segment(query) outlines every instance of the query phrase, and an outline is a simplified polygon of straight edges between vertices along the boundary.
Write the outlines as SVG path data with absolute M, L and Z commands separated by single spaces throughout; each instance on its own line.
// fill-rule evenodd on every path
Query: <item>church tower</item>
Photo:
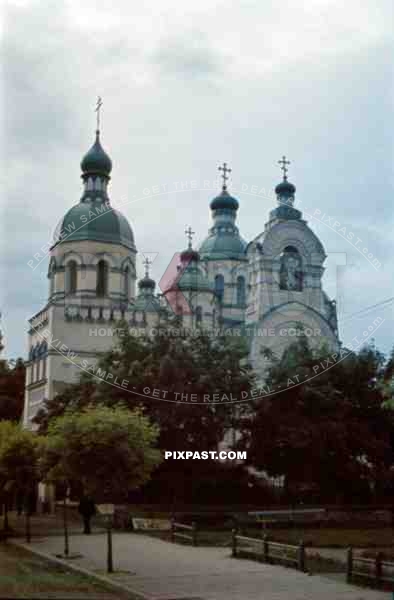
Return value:
M 200 253 L 192 247 L 192 238 L 194 234 L 190 226 L 185 232 L 188 238 L 188 247 L 180 253 L 179 262 L 175 276 L 171 278 L 163 291 L 163 295 L 169 307 L 185 329 L 193 329 L 197 327 L 207 329 L 213 328 L 217 323 L 219 302 L 214 289 L 201 262 Z
M 280 162 L 283 173 L 283 180 L 275 188 L 278 205 L 271 213 L 263 231 L 247 246 L 249 295 L 246 311 L 246 325 L 251 345 L 251 361 L 258 374 L 264 373 L 264 358 L 262 354 L 263 347 L 270 348 L 277 356 L 303 331 L 310 340 L 312 348 L 325 344 L 331 351 L 339 347 L 337 323 L 336 305 L 334 300 L 330 300 L 322 288 L 323 264 L 326 257 L 323 246 L 317 237 L 302 218 L 302 213 L 294 207 L 296 187 L 287 179 L 287 167 L 289 163 L 284 156 Z
M 79 367 L 84 361 L 94 365 L 102 352 L 109 350 L 113 346 L 114 338 L 109 332 L 121 318 L 130 319 L 135 293 L 136 270 L 135 266 L 136 250 L 133 232 L 126 218 L 111 206 L 108 191 L 112 161 L 101 145 L 99 128 L 97 128 L 94 144 L 81 161 L 83 191 L 80 201 L 67 211 L 57 227 L 54 242 L 50 250 L 48 275 L 49 283 L 48 301 L 45 307 L 31 319 L 28 335 L 29 354 L 27 367 L 24 420 L 25 427 L 33 427 L 32 420 L 45 398 L 51 399 L 69 383 L 77 382 L 82 371 Z
M 219 169 L 222 173 L 223 183 L 221 193 L 210 202 L 213 223 L 208 235 L 199 248 L 201 262 L 214 289 L 219 306 L 219 321 L 223 328 L 240 327 L 244 322 L 247 292 L 246 286 L 247 278 L 247 267 L 246 242 L 240 235 L 236 222 L 237 213 L 239 206 L 239 201 L 228 193 L 227 186 L 228 175 L 231 171 L 225 162 Z

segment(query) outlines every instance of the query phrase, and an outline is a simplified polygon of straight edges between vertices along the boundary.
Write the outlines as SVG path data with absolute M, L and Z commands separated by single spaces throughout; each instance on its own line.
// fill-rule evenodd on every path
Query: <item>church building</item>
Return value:
M 79 202 L 70 208 L 60 221 L 49 256 L 48 274 L 49 286 L 47 303 L 29 322 L 24 421 L 24 427 L 34 428 L 32 420 L 45 399 L 52 399 L 70 383 L 78 381 L 84 359 L 91 364 L 114 345 L 114 337 L 91 335 L 97 327 L 115 328 L 120 320 L 127 322 L 132 329 L 145 331 L 170 324 L 175 315 L 185 328 L 202 327 L 208 329 L 238 330 L 249 339 L 251 361 L 259 377 L 263 378 L 264 369 L 262 347 L 268 347 L 276 353 L 282 352 L 301 328 L 309 335 L 312 345 L 326 343 L 329 348 L 337 349 L 339 345 L 335 302 L 330 300 L 322 289 L 323 264 L 326 257 L 322 244 L 295 207 L 295 187 L 287 178 L 287 160 L 282 158 L 283 179 L 276 188 L 277 206 L 270 214 L 262 232 L 248 242 L 241 236 L 237 224 L 239 201 L 230 194 L 227 187 L 229 169 L 225 163 L 221 168 L 223 180 L 222 191 L 210 203 L 212 222 L 206 238 L 197 249 L 193 248 L 191 227 L 186 231 L 189 241 L 186 249 L 180 253 L 179 264 L 175 274 L 157 294 L 155 281 L 149 276 L 149 260 L 145 261 L 146 272 L 137 284 L 136 259 L 137 249 L 133 232 L 126 218 L 111 206 L 108 192 L 112 163 L 101 144 L 100 133 L 97 129 L 95 142 L 81 161 L 83 190 Z

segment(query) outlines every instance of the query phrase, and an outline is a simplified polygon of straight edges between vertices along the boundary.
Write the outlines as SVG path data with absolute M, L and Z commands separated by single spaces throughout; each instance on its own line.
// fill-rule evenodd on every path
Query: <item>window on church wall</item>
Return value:
M 215 292 L 217 296 L 220 301 L 223 301 L 224 293 L 224 279 L 223 275 L 220 274 L 215 276 Z
M 77 263 L 73 260 L 67 263 L 66 268 L 66 294 L 75 294 L 77 287 Z
M 108 295 L 108 265 L 104 260 L 100 260 L 97 265 L 97 277 L 96 290 L 97 296 L 102 297 Z
M 242 275 L 237 278 L 236 291 L 236 301 L 237 305 L 242 306 L 244 306 L 246 301 L 245 284 L 245 279 Z
M 280 257 L 280 290 L 298 291 L 302 291 L 303 287 L 303 283 L 302 260 L 297 249 L 291 245 L 285 248 Z
M 126 300 L 130 299 L 129 298 L 130 290 L 130 273 L 129 268 L 127 265 L 124 271 L 124 280 L 123 282 L 124 290 L 123 290 Z

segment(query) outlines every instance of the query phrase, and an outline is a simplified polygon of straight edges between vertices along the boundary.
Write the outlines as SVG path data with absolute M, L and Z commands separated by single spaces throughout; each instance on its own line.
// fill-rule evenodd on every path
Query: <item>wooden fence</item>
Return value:
M 378 587 L 381 587 L 385 584 L 391 584 L 393 591 L 394 589 L 394 562 L 385 561 L 381 553 L 378 553 L 375 559 L 369 559 L 354 555 L 353 549 L 349 546 L 347 553 L 347 581 L 350 583 L 358 578 L 362 578 L 365 581 Z
M 266 535 L 261 538 L 253 538 L 240 535 L 235 528 L 232 533 L 232 557 L 251 555 L 261 561 L 266 563 L 275 564 L 287 564 L 305 573 L 305 546 L 302 540 L 298 546 L 269 541 Z
M 193 546 L 197 546 L 197 526 L 195 522 L 190 525 L 179 523 L 172 519 L 171 522 L 171 541 L 175 542 L 177 537 L 191 542 Z M 189 532 L 191 533 L 185 533 L 185 531 Z

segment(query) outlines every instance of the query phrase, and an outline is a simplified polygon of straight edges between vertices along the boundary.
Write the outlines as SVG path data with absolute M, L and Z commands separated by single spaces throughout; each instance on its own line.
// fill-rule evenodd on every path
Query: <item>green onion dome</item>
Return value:
M 210 206 L 211 210 L 226 209 L 237 210 L 239 206 L 238 200 L 229 194 L 226 189 L 223 189 L 221 193 L 211 201 Z
M 135 251 L 135 244 L 133 232 L 127 219 L 118 211 L 111 207 L 107 191 L 109 177 L 112 167 L 112 161 L 101 146 L 99 138 L 99 131 L 96 131 L 96 140 L 94 144 L 81 161 L 82 176 L 84 189 L 80 202 L 69 209 L 56 228 L 54 244 L 86 240 L 100 242 L 105 242 L 124 246 Z
M 93 145 L 83 158 L 81 162 L 81 168 L 83 175 L 104 175 L 109 177 L 112 169 L 112 161 L 101 145 L 99 132 L 97 129 L 95 142 Z
M 66 214 L 60 222 L 55 233 L 55 241 L 63 243 L 67 242 L 91 240 L 91 241 L 111 243 L 124 246 L 130 249 L 135 249 L 135 244 L 133 232 L 127 219 L 118 211 L 112 208 L 109 203 L 104 203 L 100 197 L 96 201 L 82 202 L 72 207 Z
M 296 187 L 286 179 L 285 179 L 277 185 L 275 189 L 275 191 L 278 196 L 286 196 L 290 197 L 294 195 L 296 191 Z

